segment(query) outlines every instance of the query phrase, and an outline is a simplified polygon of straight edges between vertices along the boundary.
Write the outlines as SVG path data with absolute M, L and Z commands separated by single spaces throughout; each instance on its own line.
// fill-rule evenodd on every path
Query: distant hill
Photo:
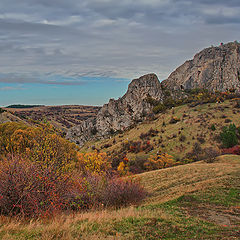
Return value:
M 44 105 L 28 105 L 16 104 L 12 104 L 14 105 L 10 105 L 5 108 L 31 108 L 40 107 L 44 107 Z
M 34 105 L 28 105 L 14 104 L 2 109 L 8 113 L 8 114 L 5 113 L 4 121 L 11 121 L 16 118 L 19 121 L 28 122 L 31 124 L 37 123 L 43 121 L 52 123 L 55 127 L 59 128 L 65 132 L 69 128 L 79 124 L 83 121 L 87 120 L 87 119 L 95 117 L 100 107 L 91 106 L 73 105 L 52 106 Z M 12 116 L 7 119 L 7 115 Z

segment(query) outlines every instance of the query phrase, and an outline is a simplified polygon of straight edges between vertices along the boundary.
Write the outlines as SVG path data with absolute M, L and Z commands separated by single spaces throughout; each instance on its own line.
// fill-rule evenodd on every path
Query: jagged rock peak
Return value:
M 162 90 L 161 85 L 156 74 L 152 73 L 151 74 L 147 74 L 137 79 L 131 80 L 133 81 L 129 84 L 127 92 L 123 97 L 125 97 L 129 95 L 137 95 L 138 99 L 146 97 L 148 95 L 156 99 L 160 99 L 162 96 Z
M 147 101 L 147 97 L 151 97 L 157 100 L 162 100 L 163 94 L 161 84 L 155 74 L 148 74 L 136 79 L 132 80 L 125 95 L 117 100 L 110 99 L 109 103 L 104 105 L 99 111 L 95 119 L 84 122 L 81 124 L 70 129 L 67 134 L 67 138 L 81 146 L 87 141 L 88 141 L 95 137 L 102 137 L 106 136 L 110 133 L 121 130 L 125 130 L 132 125 L 137 121 L 142 121 L 148 114 L 152 112 L 152 105 Z
M 161 85 L 156 75 L 154 74 L 148 74 L 136 79 L 132 80 L 125 95 L 121 99 L 115 100 L 111 99 L 108 104 L 105 104 L 99 112 L 97 116 L 97 120 L 96 127 L 98 131 L 103 135 L 107 135 L 109 132 L 109 130 L 114 131 L 123 130 L 127 128 L 132 125 L 136 121 L 143 120 L 144 116 L 150 113 L 153 107 L 145 100 L 149 96 L 157 100 L 161 100 L 163 95 Z
M 171 73 L 167 80 L 162 82 L 163 86 L 171 90 L 187 89 L 196 88 L 205 88 L 212 91 L 217 90 L 221 91 L 225 91 L 233 88 L 240 92 L 240 43 L 235 41 L 215 47 L 211 47 L 207 48 L 196 54 L 192 60 L 187 61 L 182 65 L 176 69 L 173 73 Z

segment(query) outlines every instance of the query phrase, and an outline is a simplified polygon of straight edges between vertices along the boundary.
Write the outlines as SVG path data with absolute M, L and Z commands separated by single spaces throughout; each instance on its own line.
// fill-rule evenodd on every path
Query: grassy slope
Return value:
M 2 217 L 0 220 L 0 239 L 108 239 L 220 239 L 239 239 L 240 233 L 240 157 L 227 155 L 219 157 L 216 163 L 209 164 L 202 162 L 195 163 L 141 174 L 137 176 L 149 191 L 150 195 L 141 205 L 129 207 L 117 210 L 106 210 L 79 214 L 68 216 L 67 215 L 59 216 L 52 220 L 44 222 L 42 221 L 34 221 L 22 224 L 18 221 Z
M 222 127 L 231 124 L 229 123 L 225 123 L 226 118 L 229 119 L 238 126 L 240 125 L 239 113 L 239 109 L 234 108 L 234 101 L 226 101 L 220 104 L 216 103 L 200 105 L 195 107 L 190 107 L 186 105 L 180 106 L 167 111 L 165 114 L 159 114 L 157 119 L 155 121 L 145 122 L 122 134 L 117 135 L 108 139 L 88 143 L 82 150 L 83 152 L 92 151 L 91 146 L 94 145 L 99 149 L 106 144 L 112 144 L 112 147 L 102 150 L 105 151 L 112 152 L 120 149 L 122 143 L 128 140 L 139 141 L 139 137 L 141 133 L 145 133 L 151 128 L 159 130 L 159 134 L 151 139 L 150 143 L 154 146 L 154 150 L 147 154 L 155 154 L 160 149 L 174 156 L 176 158 L 181 158 L 192 149 L 193 143 L 199 141 L 196 139 L 202 135 L 206 142 L 201 146 L 204 147 L 214 146 L 218 145 L 214 137 L 218 135 Z M 175 124 L 168 124 L 172 116 L 178 117 L 182 120 Z M 181 134 L 186 135 L 186 139 L 183 143 L 178 139 Z M 136 155 L 129 153 L 128 155 L 129 159 L 134 159 Z M 213 123 L 216 128 L 216 132 L 209 129 Z M 158 141 L 161 136 L 163 141 L 160 144 Z M 166 124 L 165 128 L 162 126 L 164 121 Z M 172 138 L 173 134 L 175 134 L 177 138 Z M 144 155 L 144 152 L 140 152 L 139 155 Z M 184 113 L 188 117 L 183 117 Z M 115 138 L 116 143 L 113 142 Z M 164 129 L 164 132 L 160 131 Z

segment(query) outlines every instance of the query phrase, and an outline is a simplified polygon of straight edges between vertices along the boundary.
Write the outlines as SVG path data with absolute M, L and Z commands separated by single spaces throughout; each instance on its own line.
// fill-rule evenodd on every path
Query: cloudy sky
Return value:
M 153 72 L 157 74 L 160 80 L 164 79 L 178 66 L 188 59 L 192 58 L 195 53 L 206 47 L 240 39 L 240 0 L 234 0 L 134 0 L 13 0 L 0 0 L 0 106 L 16 103 L 31 104 L 83 104 L 100 105 L 106 102 L 110 98 L 117 98 L 124 93 L 130 80 L 147 73 Z

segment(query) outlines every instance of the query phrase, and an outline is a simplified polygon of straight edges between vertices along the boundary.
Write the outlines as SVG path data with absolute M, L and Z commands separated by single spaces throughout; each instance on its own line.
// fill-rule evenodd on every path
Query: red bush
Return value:
M 128 180 L 121 180 L 123 179 L 96 175 L 88 175 L 82 176 L 80 172 L 71 177 L 65 173 L 61 173 L 50 166 L 46 168 L 37 163 L 21 159 L 17 157 L 11 157 L 1 161 L 0 166 L 0 213 L 6 215 L 12 216 L 17 215 L 24 217 L 29 217 L 50 216 L 61 211 L 68 210 L 75 210 L 95 208 L 102 206 L 115 206 L 117 207 L 131 203 L 135 203 L 141 200 L 145 197 L 146 193 L 138 183 Z
M 79 177 L 77 181 L 79 185 L 78 192 L 73 199 L 74 203 L 72 203 L 73 209 L 75 207 L 83 209 L 88 209 L 93 207 L 96 208 L 104 206 L 111 206 L 118 207 L 125 206 L 129 204 L 136 203 L 140 201 L 146 197 L 147 193 L 140 184 L 135 181 L 129 180 L 123 180 L 122 178 L 114 177 L 103 177 L 95 175 L 88 175 L 83 178 Z
M 0 213 L 8 215 L 37 216 L 44 216 L 51 215 L 56 212 L 66 208 L 68 203 L 66 196 L 70 188 L 71 190 L 71 184 L 69 178 L 65 175 L 60 175 L 58 174 L 50 168 L 42 168 L 40 165 L 25 161 L 19 158 L 10 158 L 1 163 L 0 170 Z
M 238 145 L 235 146 L 230 148 L 228 148 L 222 149 L 222 153 L 225 154 L 229 154 L 240 155 L 240 146 Z

